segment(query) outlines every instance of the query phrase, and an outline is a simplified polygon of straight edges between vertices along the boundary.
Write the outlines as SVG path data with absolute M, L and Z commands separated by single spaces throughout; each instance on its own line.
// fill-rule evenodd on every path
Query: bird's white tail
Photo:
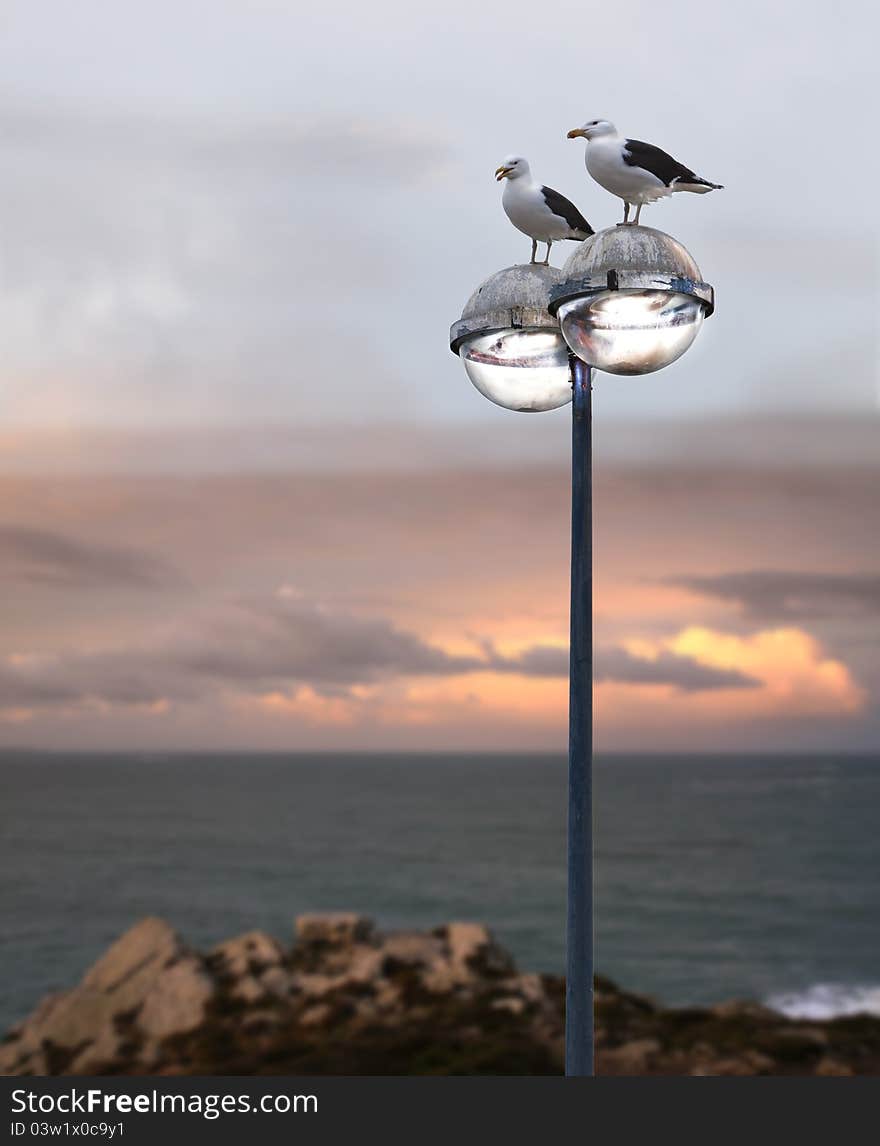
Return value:
M 716 189 L 723 189 L 723 185 L 714 184 L 706 180 L 698 179 L 696 180 L 687 182 L 681 181 L 675 181 L 672 186 L 672 191 L 684 191 L 703 194 Z

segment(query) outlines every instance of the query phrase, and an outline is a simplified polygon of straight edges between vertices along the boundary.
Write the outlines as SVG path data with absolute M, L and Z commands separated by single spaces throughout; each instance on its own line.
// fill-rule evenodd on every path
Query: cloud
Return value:
M 689 589 L 701 595 L 714 597 L 736 604 L 748 616 L 757 620 L 809 619 L 880 616 L 880 573 L 831 573 L 772 570 L 752 570 L 705 576 L 681 576 L 667 579 L 667 583 Z
M 302 600 L 286 592 L 273 599 L 243 603 L 200 627 L 195 633 L 176 639 L 166 654 L 169 663 L 188 676 L 246 686 L 296 680 L 331 689 L 398 675 L 446 675 L 468 671 L 482 664 L 479 658 L 452 655 L 383 619 L 364 618 Z
M 452 656 L 383 620 L 362 619 L 347 613 L 335 612 L 286 596 L 274 599 L 230 605 L 186 624 L 173 626 L 154 642 L 125 650 L 114 648 L 40 655 L 14 654 L 0 665 L 0 707 L 113 704 L 151 705 L 163 700 L 188 701 L 229 690 L 256 693 L 298 682 L 329 695 L 346 691 L 353 685 L 401 675 L 445 675 L 468 671 L 483 663 L 479 658 Z
M 316 734 L 301 743 L 385 747 L 422 727 L 425 745 L 516 745 L 527 727 L 533 743 L 556 743 L 567 705 L 568 475 L 561 465 L 421 466 L 404 473 L 380 469 L 379 448 L 398 459 L 392 435 L 371 443 L 370 466 L 359 454 L 352 472 L 284 470 L 280 445 L 265 472 L 148 474 L 149 459 L 192 454 L 190 439 L 145 441 L 139 475 L 0 475 L 0 518 L 33 534 L 5 535 L 0 577 L 4 650 L 28 654 L 7 664 L 0 653 L 0 697 L 6 718 L 34 710 L 25 737 L 9 732 L 17 743 L 197 745 L 283 743 L 308 718 Z M 876 540 L 867 528 L 876 502 L 876 471 L 729 471 L 599 465 L 596 474 L 597 517 L 596 676 L 607 746 L 691 746 L 695 724 L 716 748 L 738 746 L 749 723 L 753 746 L 802 744 L 808 725 L 840 747 L 875 743 L 880 720 L 867 704 L 853 717 L 861 688 L 880 688 L 867 640 L 876 624 L 812 624 L 789 616 L 758 621 L 677 585 L 685 579 L 703 585 L 709 573 L 810 568 L 819 534 L 839 569 L 876 569 Z M 771 672 L 769 640 L 723 664 L 671 642 L 689 627 L 708 624 L 712 616 L 729 618 L 712 626 L 746 638 L 780 629 L 817 630 L 824 646 L 787 638 Z M 182 572 L 186 590 L 146 591 L 127 558 L 154 554 Z M 45 532 L 98 555 L 43 574 Z M 112 590 L 100 561 L 106 551 L 127 555 Z M 87 441 L 82 456 L 107 458 L 110 442 Z M 816 667 L 824 661 L 838 664 L 827 687 Z M 301 596 L 275 597 L 271 589 L 294 584 Z M 763 529 L 754 528 L 754 505 L 759 504 Z M 116 444 L 128 456 L 129 438 Z
M 437 128 L 403 120 L 378 122 L 355 115 L 324 114 L 251 118 L 247 121 L 197 117 L 96 114 L 5 103 L 0 106 L 0 129 L 9 146 L 26 152 L 57 148 L 71 160 L 115 164 L 136 162 L 140 167 L 158 163 L 194 167 L 222 168 L 225 175 L 250 180 L 256 169 L 276 174 L 280 166 L 287 174 L 307 172 L 310 179 L 356 177 L 390 183 L 426 179 L 450 154 L 449 142 Z
M 166 701 L 170 693 L 177 699 L 194 699 L 197 692 L 181 678 L 171 678 L 156 661 L 143 658 L 137 649 L 131 653 L 110 650 L 103 653 L 13 654 L 0 663 L 0 710 L 91 707 L 114 706 L 152 706 Z
M 612 681 L 617 683 L 665 685 L 687 692 L 716 689 L 754 687 L 760 683 L 757 679 L 735 669 L 716 668 L 698 663 L 693 658 L 665 650 L 647 657 L 636 655 L 621 646 L 605 646 L 596 651 L 594 674 L 596 682 Z M 502 656 L 490 648 L 488 660 L 496 672 L 513 672 L 536 677 L 567 677 L 569 669 L 568 648 L 539 644 L 528 647 L 514 656 Z
M 759 680 L 761 688 L 748 701 L 752 715 L 835 715 L 857 712 L 865 705 L 866 695 L 843 662 L 827 655 L 819 642 L 810 634 L 798 628 L 789 627 L 760 630 L 745 636 L 723 632 L 702 626 L 690 626 L 661 644 L 663 648 L 712 668 L 745 673 Z
M 405 259 L 393 243 L 408 215 L 411 232 L 423 189 L 449 160 L 442 128 L 325 109 L 258 115 L 98 114 L 25 103 L 0 105 L 0 134 L 9 141 L 0 181 L 0 215 L 17 220 L 5 239 L 0 301 L 4 314 L 0 403 L 4 426 L 139 425 L 202 424 L 208 408 L 214 421 L 233 427 L 270 409 L 275 422 L 335 418 L 326 378 L 339 374 L 333 363 L 357 357 L 361 387 L 371 393 L 371 408 L 403 410 L 417 403 L 393 353 L 387 315 L 402 276 L 387 252 Z
M 0 578 L 9 581 L 38 583 L 65 588 L 123 586 L 146 589 L 164 588 L 182 584 L 182 578 L 169 565 L 152 555 L 135 549 L 83 541 L 48 530 L 23 526 L 0 526 Z
M 596 224 L 615 221 L 614 201 L 578 176 L 578 151 L 559 144 L 571 106 L 583 99 L 574 43 L 554 45 L 552 64 L 536 63 L 535 90 L 559 83 L 559 117 L 554 128 L 540 98 L 511 99 L 507 72 L 530 6 L 437 8 L 428 27 L 412 5 L 326 7 L 303 22 L 288 4 L 262 4 L 257 18 L 240 2 L 214 5 L 172 4 L 174 36 L 162 35 L 154 4 L 98 5 L 60 29 L 54 13 L 52 67 L 47 67 L 38 14 L 4 20 L 4 162 L 0 208 L 15 223 L 4 236 L 4 421 L 202 422 L 204 411 L 233 427 L 264 412 L 299 423 L 311 413 L 335 423 L 341 407 L 393 417 L 412 391 L 411 409 L 422 423 L 500 419 L 468 391 L 451 357 L 429 351 L 479 278 L 523 253 L 499 208 L 490 170 L 508 148 L 526 146 L 548 181 L 567 180 Z M 679 154 L 696 156 L 733 188 L 699 212 L 680 195 L 655 210 L 672 232 L 687 220 L 706 273 L 724 289 L 727 321 L 716 322 L 677 368 L 674 388 L 646 379 L 602 386 L 603 411 L 689 416 L 707 408 L 738 410 L 751 383 L 754 405 L 780 400 L 798 411 L 810 400 L 867 408 L 874 396 L 871 331 L 873 230 L 869 198 L 852 204 L 846 230 L 839 225 L 831 189 L 810 178 L 810 141 L 818 124 L 833 125 L 842 150 L 860 146 L 859 119 L 845 113 L 872 91 L 862 54 L 871 40 L 832 26 L 818 4 L 795 42 L 774 33 L 749 37 L 749 20 L 680 30 L 645 3 L 628 45 L 633 83 L 618 93 L 620 115 Z M 698 68 L 719 98 L 676 125 L 647 99 L 658 35 L 670 60 Z M 786 182 L 800 182 L 800 202 L 774 201 L 748 174 L 771 161 Z M 748 128 L 759 111 L 799 140 L 772 156 Z M 820 321 L 802 321 L 817 309 L 804 264 L 816 247 L 829 252 Z M 826 385 L 829 331 L 842 343 L 866 345 L 850 372 L 835 359 L 835 386 Z M 742 91 L 742 60 L 780 59 L 762 93 Z M 834 92 L 820 81 L 830 45 L 848 63 Z M 348 360 L 359 363 L 358 401 L 339 403 Z M 595 89 L 615 89 L 614 60 L 596 60 Z M 775 274 L 755 276 L 750 252 L 759 250 Z M 720 60 L 718 35 L 742 47 Z M 445 62 L 451 50 L 460 64 L 452 85 Z M 349 350 L 336 342 L 342 329 L 353 329 Z M 728 449 L 750 442 L 731 428 Z M 450 151 L 456 167 L 435 177 Z M 365 345 L 378 368 L 363 371 Z M 110 13 L 125 8 L 124 30 Z
M 520 482 L 537 467 L 558 468 L 564 483 L 567 473 L 559 465 L 560 423 L 553 418 L 535 425 L 514 417 L 493 423 L 491 434 L 481 424 L 390 420 L 372 423 L 367 434 L 341 415 L 332 421 L 246 421 L 230 424 L 202 421 L 196 425 L 166 425 L 15 427 L 0 423 L 0 450 L 4 474 L 104 474 L 215 473 L 367 471 L 420 473 L 441 471 L 497 472 Z M 862 417 L 778 417 L 706 419 L 675 426 L 632 420 L 609 421 L 595 444 L 597 495 L 609 480 L 639 482 L 644 493 L 657 481 L 692 504 L 740 489 L 751 496 L 753 487 L 784 495 L 832 498 L 846 503 L 855 513 L 870 512 L 877 485 L 879 419 Z
M 666 638 L 632 641 L 633 652 L 645 657 L 672 652 L 710 668 L 738 671 L 757 680 L 755 688 L 712 690 L 690 693 L 663 688 L 602 682 L 596 688 L 597 725 L 602 743 L 626 750 L 736 751 L 773 749 L 836 750 L 865 736 L 865 719 L 871 720 L 867 693 L 845 663 L 830 655 L 811 634 L 794 627 L 760 629 L 745 636 L 693 624 Z
M 618 647 L 601 651 L 598 658 L 596 678 L 598 682 L 613 681 L 620 683 L 669 685 L 684 692 L 697 692 L 707 690 L 756 687 L 761 683 L 757 678 L 734 667 L 714 666 L 701 663 L 690 655 L 664 650 L 651 659 L 644 659 Z
M 0 663 L 0 709 L 13 710 L 59 706 L 143 706 L 235 696 L 306 696 L 312 709 L 317 696 L 328 712 L 334 711 L 334 699 L 365 699 L 364 686 L 416 677 L 455 677 L 477 674 L 564 679 L 568 673 L 567 649 L 535 643 L 512 655 L 502 655 L 487 641 L 481 655 L 451 653 L 381 618 L 363 618 L 346 611 L 332 610 L 284 589 L 271 598 L 237 602 L 170 629 L 155 641 L 128 649 L 112 648 L 44 654 L 12 654 Z M 756 681 L 734 668 L 705 666 L 684 654 L 665 650 L 646 659 L 615 646 L 598 651 L 597 679 L 636 684 L 661 684 L 685 691 L 749 687 Z M 105 565 L 97 564 L 97 574 L 106 575 Z

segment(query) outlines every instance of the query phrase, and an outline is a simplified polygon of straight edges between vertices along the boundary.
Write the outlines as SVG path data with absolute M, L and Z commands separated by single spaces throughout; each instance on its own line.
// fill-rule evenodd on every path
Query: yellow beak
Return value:
M 570 129 L 567 134 L 567 138 L 571 139 L 579 137 L 586 137 L 586 132 L 581 128 Z
M 511 169 L 507 167 L 501 166 L 496 169 L 495 174 L 496 181 L 500 181 L 504 178 L 509 174 Z

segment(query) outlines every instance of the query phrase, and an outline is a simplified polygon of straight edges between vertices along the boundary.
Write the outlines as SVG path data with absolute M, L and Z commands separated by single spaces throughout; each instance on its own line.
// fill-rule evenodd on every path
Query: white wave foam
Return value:
M 820 1020 L 860 1014 L 880 1015 L 880 986 L 825 983 L 817 983 L 802 991 L 778 993 L 767 998 L 766 1005 L 790 1018 Z

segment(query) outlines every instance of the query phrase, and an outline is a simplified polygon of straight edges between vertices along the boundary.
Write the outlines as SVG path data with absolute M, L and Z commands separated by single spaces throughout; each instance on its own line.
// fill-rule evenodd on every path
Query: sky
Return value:
M 447 329 L 482 278 L 529 255 L 529 241 L 506 223 L 492 172 L 507 153 L 526 154 L 537 176 L 575 200 L 596 229 L 616 223 L 621 205 L 585 176 L 582 141 L 565 140 L 567 129 L 597 116 L 664 147 L 725 190 L 647 207 L 643 219 L 684 241 L 717 293 L 717 311 L 685 358 L 662 373 L 638 379 L 596 377 L 596 744 L 601 750 L 875 750 L 880 744 L 880 555 L 878 551 L 878 229 L 870 191 L 878 173 L 865 113 L 872 94 L 877 15 L 869 4 L 743 3 L 734 8 L 634 3 L 626 9 L 562 2 L 536 27 L 527 3 L 305 7 L 270 0 L 110 4 L 6 0 L 0 21 L 0 745 L 92 749 L 559 749 L 566 740 L 569 411 L 512 415 L 483 400 L 448 350 Z

